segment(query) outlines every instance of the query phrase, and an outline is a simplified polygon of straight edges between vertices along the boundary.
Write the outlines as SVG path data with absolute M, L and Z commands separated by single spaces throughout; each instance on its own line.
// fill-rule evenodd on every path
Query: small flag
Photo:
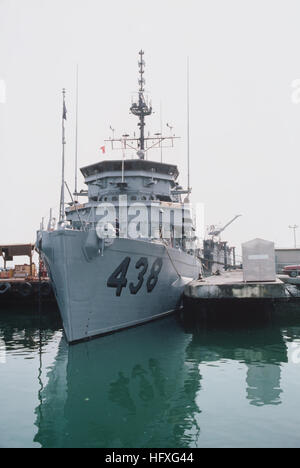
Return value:
M 64 101 L 63 106 L 63 119 L 66 120 L 67 120 L 67 111 L 66 106 Z
M 104 155 L 105 152 L 105 146 L 101 146 L 100 149 Z

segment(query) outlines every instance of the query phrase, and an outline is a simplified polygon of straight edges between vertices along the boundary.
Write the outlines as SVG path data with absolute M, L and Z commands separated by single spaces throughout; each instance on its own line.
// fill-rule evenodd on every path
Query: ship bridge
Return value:
M 172 192 L 178 185 L 176 181 L 179 175 L 178 169 L 176 165 L 169 164 L 139 159 L 134 159 L 130 160 L 124 160 L 104 161 L 82 168 L 81 171 L 88 186 L 88 196 L 90 201 L 116 201 L 116 197 L 121 194 L 127 194 L 130 200 L 157 200 L 170 202 L 175 201 L 173 197 Z
M 95 226 L 104 215 L 97 212 L 97 208 L 103 203 L 108 203 L 115 206 L 116 219 L 120 218 L 120 195 L 127 195 L 128 213 L 130 212 L 130 207 L 137 203 L 141 203 L 147 207 L 147 225 L 149 229 L 149 235 L 155 231 L 155 238 L 161 238 L 163 232 L 171 231 L 172 238 L 182 238 L 183 222 L 185 226 L 185 236 L 192 237 L 192 215 L 189 208 L 182 203 L 181 195 L 187 193 L 179 185 L 177 181 L 179 173 L 176 165 L 140 159 L 103 161 L 81 168 L 82 173 L 88 188 L 88 202 L 81 204 L 76 203 L 66 209 L 67 217 L 73 228 L 82 229 L 82 224 Z M 128 224 L 134 218 L 137 214 L 128 214 Z

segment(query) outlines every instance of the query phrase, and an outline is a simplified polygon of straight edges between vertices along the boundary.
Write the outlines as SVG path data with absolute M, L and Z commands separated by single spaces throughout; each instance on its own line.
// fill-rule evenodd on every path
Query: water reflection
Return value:
M 195 423 L 193 416 L 197 409 L 194 399 L 195 394 L 200 388 L 197 366 L 187 366 L 185 362 L 185 350 L 191 340 L 191 336 L 184 334 L 174 319 L 161 321 L 89 342 L 68 347 L 64 339 L 60 342 L 60 348 L 54 365 L 49 374 L 49 381 L 42 395 L 42 404 L 37 416 L 38 432 L 35 439 L 43 446 L 91 446 L 114 447 L 177 446 L 185 445 L 185 431 L 192 428 Z
M 282 391 L 280 387 L 281 369 L 281 364 L 288 362 L 287 348 L 279 327 L 268 327 L 247 329 L 247 330 L 238 329 L 229 331 L 219 330 L 200 331 L 193 335 L 193 339 L 187 349 L 187 358 L 200 364 L 211 363 L 217 363 L 223 360 L 233 360 L 244 364 L 247 368 L 246 388 L 247 398 L 252 405 L 273 405 L 280 404 L 280 396 Z
M 35 439 L 43 446 L 161 447 L 182 447 L 195 444 L 200 435 L 199 418 L 201 411 L 196 398 L 201 390 L 201 368 L 209 363 L 218 363 L 233 360 L 244 364 L 247 368 L 246 387 L 246 398 L 252 406 L 279 405 L 281 401 L 281 364 L 288 362 L 287 349 L 280 328 L 275 327 L 229 332 L 211 330 L 192 334 L 186 333 L 175 319 L 171 318 L 97 340 L 68 347 L 63 338 L 55 363 L 49 374 L 49 381 L 42 395 L 42 402 L 37 414 L 38 432 Z M 300 328 L 293 328 L 293 336 L 300 335 Z
M 43 355 L 60 323 L 45 316 L 39 333 L 39 318 L 20 315 L 4 319 L 0 315 L 0 337 L 13 352 L 21 353 L 22 348 L 39 356 L 38 384 L 39 388 L 35 413 L 36 434 L 34 441 L 44 447 L 176 447 L 200 446 L 207 424 L 207 402 L 213 398 L 226 419 L 232 411 L 247 414 L 245 408 L 261 411 L 261 407 L 281 405 L 283 400 L 282 369 L 289 361 L 288 344 L 300 340 L 300 326 L 293 324 L 289 326 L 272 325 L 232 330 L 205 329 L 193 331 L 187 329 L 174 317 L 85 343 L 68 346 L 63 336 L 59 344 L 54 361 L 48 369 L 43 368 Z M 203 398 L 207 389 L 217 387 L 222 371 L 227 377 L 221 381 L 226 383 L 227 399 L 225 403 L 221 388 L 214 393 Z M 241 401 L 237 404 L 234 395 L 238 387 Z M 215 373 L 206 372 L 214 367 Z
M 21 310 L 0 310 L 0 337 L 6 345 L 6 351 L 10 351 L 14 352 L 17 350 L 24 351 L 37 350 L 40 346 L 40 340 L 46 342 L 50 340 L 61 325 L 59 316 L 56 310 L 44 311 L 40 313 L 37 309 L 35 313 Z

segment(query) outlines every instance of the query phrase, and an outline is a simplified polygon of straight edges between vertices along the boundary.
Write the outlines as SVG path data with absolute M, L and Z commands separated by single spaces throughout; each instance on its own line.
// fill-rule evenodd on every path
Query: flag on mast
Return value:
M 105 146 L 101 146 L 100 149 L 101 150 L 104 155 L 105 153 Z

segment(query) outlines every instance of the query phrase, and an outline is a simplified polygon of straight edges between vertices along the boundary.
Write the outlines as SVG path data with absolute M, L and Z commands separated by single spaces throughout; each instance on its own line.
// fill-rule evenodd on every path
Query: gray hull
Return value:
M 201 269 L 200 262 L 194 257 L 184 252 L 157 243 L 119 238 L 114 239 L 111 245 L 103 247 L 102 241 L 98 239 L 94 231 L 89 232 L 63 230 L 42 233 L 42 250 L 51 278 L 61 314 L 67 339 L 71 342 L 86 339 L 146 322 L 165 315 L 177 309 L 180 305 L 185 284 L 198 276 Z M 117 272 L 114 279 L 117 285 L 122 282 L 123 286 L 108 286 L 110 277 L 125 260 L 127 271 Z M 147 270 L 143 262 L 147 263 Z

